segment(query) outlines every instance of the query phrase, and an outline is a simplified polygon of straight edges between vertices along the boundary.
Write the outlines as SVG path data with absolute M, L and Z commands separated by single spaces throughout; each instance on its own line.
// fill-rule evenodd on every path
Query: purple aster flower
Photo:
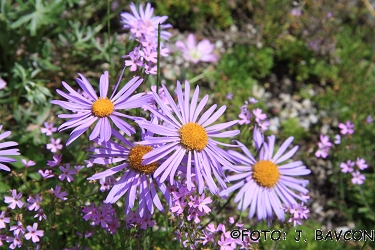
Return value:
M 142 156 L 148 152 L 155 150 L 152 146 L 135 145 L 124 138 L 116 131 L 116 136 L 123 144 L 119 144 L 112 141 L 99 143 L 103 148 L 93 148 L 88 150 L 94 152 L 93 159 L 93 163 L 102 164 L 107 164 L 124 162 L 116 166 L 92 176 L 89 180 L 94 180 L 109 177 L 121 172 L 121 178 L 115 182 L 104 203 L 115 203 L 123 196 L 125 196 L 126 205 L 125 214 L 128 214 L 135 205 L 137 199 L 139 204 L 138 209 L 140 217 L 144 217 L 149 213 L 153 214 L 155 205 L 160 211 L 164 211 L 162 204 L 157 193 L 158 190 L 161 191 L 169 204 L 171 203 L 171 199 L 170 194 L 165 184 L 159 182 L 159 178 L 155 178 L 151 175 L 158 167 L 160 163 L 156 162 L 148 164 L 142 164 Z
M 3 164 L 2 163 L 16 162 L 18 160 L 7 157 L 3 156 L 5 155 L 20 155 L 19 150 L 17 149 L 9 149 L 3 150 L 1 149 L 6 148 L 19 145 L 17 144 L 19 143 L 12 141 L 8 141 L 10 142 L 4 142 L 0 143 L 0 170 L 10 171 L 10 168 Z M 10 131 L 6 131 L 6 132 L 0 134 L 0 141 L 9 136 L 11 133 Z M 0 125 L 0 130 L 2 129 L 2 125 Z
M 31 160 L 21 159 L 22 162 L 26 168 L 33 166 L 36 164 L 35 162 Z
M 99 136 L 100 141 L 109 141 L 112 129 L 109 121 L 109 117 L 116 127 L 130 136 L 136 130 L 130 125 L 119 117 L 135 119 L 137 118 L 123 114 L 116 110 L 129 109 L 140 107 L 148 102 L 149 97 L 143 93 L 130 96 L 135 90 L 142 83 L 143 79 L 139 79 L 139 77 L 135 77 L 131 80 L 115 95 L 113 94 L 108 100 L 107 96 L 109 85 L 109 75 L 107 70 L 100 77 L 100 94 L 99 98 L 90 83 L 81 73 L 79 78 L 75 79 L 83 91 L 90 95 L 93 100 L 88 100 L 74 90 L 66 83 L 62 82 L 63 85 L 70 93 L 65 93 L 57 89 L 57 92 L 69 101 L 61 101 L 55 100 L 50 102 L 74 112 L 74 114 L 62 114 L 57 117 L 62 118 L 70 118 L 70 120 L 64 123 L 59 127 L 59 131 L 75 127 L 70 136 L 66 144 L 67 146 L 71 143 L 88 129 L 94 123 L 98 121 L 89 137 L 91 141 Z
M 177 41 L 176 43 L 176 47 L 181 51 L 182 51 L 184 59 L 195 64 L 199 62 L 199 61 L 206 62 L 216 62 L 217 60 L 217 56 L 213 53 L 214 49 L 214 45 L 209 42 L 209 40 L 205 39 L 201 41 L 197 44 L 195 35 L 193 34 L 189 34 L 187 38 L 185 43 L 181 41 Z
M 44 231 L 42 230 L 37 230 L 38 224 L 39 223 L 34 223 L 32 227 L 30 226 L 28 226 L 26 227 L 29 232 L 30 233 L 25 234 L 25 236 L 26 240 L 30 240 L 30 237 L 34 243 L 39 242 L 39 237 L 45 236 L 44 235 Z
M 289 137 L 274 154 L 275 140 L 274 135 L 268 137 L 268 144 L 265 140 L 259 152 L 259 160 L 255 159 L 249 150 L 242 143 L 238 142 L 245 156 L 235 151 L 227 151 L 243 166 L 239 166 L 242 173 L 229 176 L 228 181 L 238 181 L 227 189 L 222 191 L 220 195 L 226 195 L 238 189 L 239 191 L 235 197 L 234 202 L 238 202 L 238 209 L 245 209 L 249 208 L 249 218 L 252 218 L 256 212 L 258 220 L 267 219 L 269 223 L 273 217 L 273 211 L 281 221 L 285 221 L 285 215 L 282 204 L 283 203 L 289 206 L 297 203 L 295 199 L 306 202 L 306 199 L 292 190 L 302 193 L 309 193 L 305 186 L 310 182 L 307 180 L 301 180 L 290 176 L 308 175 L 311 171 L 305 167 L 301 161 L 297 161 L 283 164 L 282 163 L 291 158 L 298 150 L 298 146 L 296 146 L 286 153 L 285 152 L 293 141 L 293 137 Z
M 67 179 L 68 182 L 71 182 L 75 179 L 71 176 L 77 174 L 77 170 L 73 168 L 74 169 L 70 170 L 70 165 L 71 164 L 67 163 L 65 168 L 62 166 L 59 167 L 59 168 L 62 172 L 62 174 L 58 177 L 62 182 L 65 179 Z
M 352 172 L 352 176 L 353 176 L 352 180 L 351 180 L 353 184 L 355 184 L 362 185 L 364 182 L 366 178 L 365 175 L 359 173 L 361 172 L 357 171 L 356 172 Z
M 59 154 L 54 154 L 53 156 L 53 160 L 51 161 L 47 160 L 47 165 L 51 167 L 54 167 L 60 164 L 62 159 L 62 154 L 58 155 Z
M 45 128 L 41 128 L 41 133 L 45 133 L 47 136 L 51 136 L 53 132 L 56 132 L 57 130 L 57 129 L 51 121 L 51 123 L 47 122 L 44 123 Z
M 367 166 L 365 159 L 362 159 L 357 157 L 356 163 L 357 167 L 361 170 L 363 170 L 367 168 L 368 168 L 368 164 Z
M 11 203 L 8 207 L 12 209 L 15 209 L 16 206 L 19 206 L 17 207 L 22 208 L 24 204 L 25 203 L 20 200 L 21 196 L 22 198 L 22 194 L 21 192 L 17 194 L 17 192 L 14 188 L 12 191 L 12 197 L 9 196 L 5 196 L 4 198 L 4 202 L 7 203 Z
M 61 192 L 61 187 L 57 185 L 56 185 L 55 189 L 51 188 L 51 190 L 56 198 L 60 199 L 64 201 L 68 199 L 65 196 L 69 195 L 65 192 L 66 191 Z
M 198 184 L 199 194 L 203 193 L 205 181 L 212 193 L 218 193 L 219 190 L 213 178 L 214 176 L 222 187 L 226 188 L 224 173 L 221 166 L 225 166 L 234 170 L 231 160 L 231 156 L 225 151 L 218 146 L 219 144 L 233 147 L 233 145 L 225 144 L 212 139 L 213 138 L 225 138 L 232 137 L 238 134 L 240 130 L 236 130 L 221 132 L 226 129 L 238 123 L 238 120 L 231 121 L 226 123 L 212 125 L 224 112 L 227 106 L 223 106 L 214 113 L 217 105 L 212 105 L 198 120 L 198 117 L 208 101 L 208 94 L 198 104 L 199 86 L 196 87 L 192 98 L 190 101 L 190 85 L 188 81 L 185 81 L 185 92 L 184 94 L 178 81 L 176 93 L 177 93 L 178 105 L 177 105 L 164 85 L 164 91 L 173 110 L 173 113 L 167 109 L 162 100 L 154 93 L 154 97 L 162 111 L 149 107 L 150 111 L 167 125 L 160 125 L 142 121 L 137 121 L 141 127 L 161 136 L 157 137 L 146 136 L 144 142 L 138 143 L 143 145 L 164 144 L 150 153 L 145 154 L 143 164 L 150 164 L 168 155 L 168 159 L 163 162 L 155 171 L 154 177 L 161 176 L 159 181 L 164 182 L 169 176 L 171 185 L 173 185 L 176 172 L 182 163 L 186 163 L 186 173 L 188 191 L 192 189 L 192 173 L 195 173 Z
M 337 126 L 341 129 L 340 133 L 343 135 L 348 134 L 353 134 L 354 132 L 354 126 L 356 126 L 349 121 L 347 121 L 346 124 L 341 123 Z
M 61 140 L 60 138 L 59 138 L 55 140 L 55 139 L 51 137 L 50 140 L 51 143 L 47 144 L 46 147 L 48 149 L 53 153 L 55 153 L 58 151 L 56 150 L 61 150 L 62 148 L 62 144 L 60 144 Z
M 134 3 L 131 3 L 130 6 L 132 13 L 125 12 L 121 13 L 121 17 L 124 24 L 123 28 L 130 30 L 134 37 L 138 38 L 147 37 L 145 36 L 157 37 L 158 31 L 158 24 L 161 23 L 161 38 L 167 40 L 168 40 L 171 35 L 172 34 L 162 29 L 170 28 L 173 27 L 169 24 L 162 24 L 167 20 L 168 16 L 153 16 L 154 8 L 152 8 L 150 3 L 147 3 L 146 7 L 144 10 L 143 5 L 139 5 L 139 13 Z
M 10 219 L 9 217 L 5 217 L 5 211 L 2 211 L 0 215 L 0 229 L 5 228 L 6 228 L 6 224 L 4 223 L 8 223 L 9 225 Z

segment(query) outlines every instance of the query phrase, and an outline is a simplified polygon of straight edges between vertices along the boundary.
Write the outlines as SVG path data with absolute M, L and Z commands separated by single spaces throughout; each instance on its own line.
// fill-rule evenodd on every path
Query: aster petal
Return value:
M 222 116 L 222 115 L 225 111 L 226 110 L 226 106 L 224 104 L 220 109 L 215 112 L 207 121 L 202 124 L 202 127 L 206 127 L 210 125 Z M 198 123 L 199 125 L 199 122 Z
M 275 164 L 277 164 L 285 161 L 292 157 L 296 152 L 297 151 L 299 147 L 297 146 L 294 147 L 289 151 L 277 160 L 276 159 Z
M 196 105 L 197 106 L 199 94 L 199 85 L 197 85 L 194 92 L 190 105 L 190 115 L 188 119 L 190 120 L 188 121 L 193 121 L 193 117 L 195 112 Z
M 289 137 L 281 146 L 277 152 L 273 157 L 274 158 L 272 158 L 275 163 L 276 163 L 276 162 L 281 155 L 285 152 L 288 147 L 292 142 L 294 138 L 295 137 Z
M 207 127 L 204 129 L 208 132 L 207 133 L 211 132 L 209 133 L 220 132 L 218 131 L 223 130 L 233 126 L 234 125 L 238 123 L 238 120 L 233 120 L 235 121 L 232 121 L 224 123 L 217 124 L 209 127 Z M 235 130 L 238 131 L 240 130 Z
M 111 168 L 102 172 L 94 174 L 92 177 L 86 179 L 91 180 L 95 180 L 103 178 L 110 176 L 112 176 L 130 165 L 126 164 L 128 163 L 125 163 Z
M 144 123 L 139 123 L 141 127 L 150 131 L 157 134 L 167 136 L 175 136 L 175 137 L 179 136 L 178 132 L 175 130 L 168 128 L 169 127 L 154 124 Z
M 87 130 L 87 126 L 86 128 L 84 128 L 78 131 L 74 132 L 72 132 L 72 133 L 68 140 L 66 144 L 66 146 L 70 145 L 71 143 L 81 135 Z
M 155 186 L 151 179 L 150 184 L 150 190 L 153 201 L 153 202 L 158 209 L 162 212 L 164 211 L 164 209 L 159 198 L 155 189 Z
M 113 103 L 115 105 L 123 99 L 120 99 L 120 101 L 116 100 L 120 98 L 125 98 L 129 96 L 130 94 L 134 92 L 134 91 L 143 81 L 143 79 L 141 79 L 138 77 L 134 77 L 112 98 L 111 99 L 111 100 Z M 134 89 L 131 91 L 126 91 L 130 89 Z
M 129 124 L 116 116 L 115 114 L 111 114 L 109 117 L 113 122 L 117 128 L 118 128 L 122 131 L 128 136 L 131 136 L 131 134 L 135 133 L 135 129 Z
M 158 167 L 154 173 L 154 178 L 158 177 L 161 173 L 166 172 L 165 169 L 167 169 L 171 164 L 171 163 L 178 154 L 177 150 Z M 165 179 L 162 180 L 160 177 L 160 182 L 164 182 Z M 149 152 L 149 153 L 155 150 L 157 149 L 155 149 Z M 145 157 L 148 153 L 143 156 Z M 142 164 L 144 162 L 143 160 Z
M 189 105 L 190 97 L 190 85 L 188 81 L 185 81 L 185 91 L 184 110 L 183 114 L 185 115 L 185 123 L 189 122 L 189 116 L 190 118 L 189 113 L 190 109 Z
M 173 111 L 176 115 L 178 119 L 182 122 L 183 120 L 179 110 L 178 110 L 177 106 L 175 102 L 171 96 L 167 88 L 163 85 L 163 91 Z M 159 97 L 159 101 L 158 104 L 163 103 L 163 104 L 165 103 L 161 101 Z
M 76 96 L 72 94 L 67 94 L 62 91 L 57 89 L 56 92 L 68 100 L 77 104 L 82 105 L 83 108 L 87 109 L 91 108 L 92 104 L 85 98 L 81 96 Z M 79 95 L 78 93 L 77 95 Z
M 146 165 L 161 159 L 176 149 L 176 147 L 179 142 L 174 142 L 176 143 L 173 143 L 156 148 L 149 152 L 144 155 L 143 158 L 142 164 Z
M 212 137 L 221 138 L 233 137 L 239 134 L 241 132 L 238 130 L 233 130 L 231 131 L 227 131 L 219 133 L 215 133 L 211 132 L 212 133 L 208 133 L 207 132 L 208 136 Z
M 10 172 L 10 168 L 7 166 L 1 163 L 0 164 L 0 169 L 6 171 Z
M 104 74 L 101 75 L 100 80 L 99 87 L 100 85 L 100 96 L 102 99 L 107 97 L 109 84 L 109 76 L 108 71 L 105 71 Z
M 187 172 L 187 181 L 186 179 L 187 184 L 187 188 L 190 192 L 192 187 L 191 174 L 191 169 L 192 167 L 191 162 L 192 154 L 190 150 L 188 152 Z
M 287 169 L 292 169 L 299 166 L 303 165 L 302 161 L 296 161 L 294 162 L 289 163 L 282 165 L 278 166 L 279 170 L 283 171 Z
M 0 156 L 5 155 L 20 155 L 20 152 L 19 154 L 18 149 L 9 149 L 5 150 L 0 150 Z M 4 158 L 3 156 L 2 158 Z
M 191 122 L 196 122 L 196 120 L 198 117 L 200 113 L 203 109 L 207 102 L 209 97 L 210 96 L 206 95 L 204 97 L 199 103 L 194 113 L 193 120 L 192 118 Z
M 97 100 L 98 98 L 98 97 L 92 86 L 85 76 L 79 73 L 77 74 L 82 78 L 76 78 L 76 81 L 80 86 L 92 99 Z
M 19 145 L 18 144 L 18 143 L 13 141 L 10 141 L 6 142 L 0 143 L 0 148 L 5 148 L 15 146 Z
M 218 106 L 215 104 L 213 105 L 204 113 L 203 114 L 200 118 L 197 123 L 203 127 L 205 127 L 201 125 L 208 119 L 209 119 L 212 114 L 216 108 Z
M 11 134 L 11 131 L 7 131 L 1 134 L 0 135 L 0 140 L 1 140 L 7 137 Z M 1 131 L 1 126 L 0 129 Z
M 92 101 L 90 101 L 84 97 L 68 85 L 66 82 L 62 81 L 62 85 L 64 86 L 66 90 L 68 90 L 70 95 L 75 97 L 76 98 L 80 100 L 80 102 L 87 104 L 92 104 Z

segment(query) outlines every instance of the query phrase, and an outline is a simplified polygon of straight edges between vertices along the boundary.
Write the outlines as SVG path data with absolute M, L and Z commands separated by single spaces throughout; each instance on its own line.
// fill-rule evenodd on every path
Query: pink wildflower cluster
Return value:
M 19 222 L 18 220 L 17 225 L 11 226 L 10 227 L 9 231 L 13 231 L 13 236 L 6 236 L 4 237 L 7 243 L 10 243 L 9 248 L 12 249 L 18 248 L 22 247 L 23 243 L 22 241 L 24 237 L 27 241 L 31 239 L 34 243 L 40 242 L 40 238 L 38 237 L 43 237 L 44 235 L 44 231 L 42 230 L 38 230 L 38 223 L 33 223 L 32 227 L 29 224 L 26 228 L 27 230 L 27 234 L 25 229 L 20 221 Z M 35 249 L 38 249 L 38 245 L 37 248 Z
M 366 163 L 365 159 L 357 158 L 356 162 L 354 163 L 353 161 L 349 160 L 348 159 L 346 163 L 342 162 L 340 165 L 341 171 L 344 173 L 351 173 L 352 175 L 352 177 L 351 182 L 354 184 L 362 185 L 364 182 L 366 178 L 365 175 L 361 174 L 360 171 L 365 169 L 369 167 L 368 166 Z M 356 166 L 356 172 L 354 168 L 354 167 Z
M 91 203 L 90 206 L 85 206 L 82 210 L 82 212 L 86 214 L 82 218 L 87 221 L 91 219 L 91 225 L 94 226 L 99 225 L 110 233 L 115 235 L 117 228 L 121 227 L 120 226 L 120 223 L 116 215 L 115 210 L 112 206 L 113 205 L 109 204 L 101 203 L 100 207 L 95 205 L 96 204 Z
M 294 224 L 293 225 L 295 228 L 297 224 L 302 225 L 302 220 L 304 219 L 308 219 L 309 215 L 308 214 L 310 211 L 306 206 L 305 207 L 303 202 L 299 204 L 293 204 L 290 206 L 285 206 L 284 209 L 285 212 L 289 212 L 291 215 L 290 219 L 287 221 Z
M 181 185 L 176 191 L 172 191 L 171 193 L 173 197 L 173 205 L 169 210 L 177 216 L 185 215 L 188 221 L 193 221 L 198 224 L 200 221 L 200 217 L 210 213 L 211 209 L 207 205 L 213 202 L 212 201 L 211 197 L 205 197 L 205 193 L 199 195 L 194 185 L 190 191 L 188 190 L 186 185 Z
M 137 227 L 144 230 L 148 228 L 148 227 L 152 227 L 157 223 L 153 220 L 152 219 L 152 214 L 148 213 L 145 213 L 142 218 L 137 208 L 136 211 L 129 211 L 129 212 L 126 217 L 127 228 L 130 228 Z
M 215 228 L 214 222 L 209 224 L 201 231 L 201 236 L 193 243 L 190 239 L 188 232 L 183 234 L 178 230 L 175 234 L 174 240 L 180 240 L 185 248 L 196 249 L 201 249 L 205 248 L 214 249 L 228 250 L 241 249 L 251 249 L 251 242 L 253 242 L 250 237 L 241 237 L 234 239 L 231 235 L 231 231 L 236 230 L 240 231 L 244 229 L 244 224 L 235 221 L 234 217 L 229 217 L 229 226 L 227 227 L 221 223 Z
M 251 113 L 252 105 L 258 102 L 257 100 L 253 98 L 249 98 L 249 102 L 245 101 L 245 105 L 241 106 L 241 111 L 239 115 L 240 120 L 238 123 L 241 125 L 246 124 L 250 124 L 252 118 L 256 123 L 262 131 L 266 131 L 271 123 L 267 120 L 266 121 L 267 115 L 263 114 L 261 109 L 259 108 L 253 109 Z M 250 111 L 249 108 L 249 104 L 250 102 Z
M 329 136 L 326 136 L 321 134 L 320 137 L 320 142 L 318 142 L 318 149 L 315 153 L 315 155 L 318 159 L 319 157 L 323 158 L 327 158 L 328 155 L 331 147 L 332 147 L 333 144 L 329 141 Z
M 162 24 L 167 20 L 167 16 L 160 17 L 158 16 L 153 16 L 154 10 L 148 2 L 144 10 L 142 5 L 139 6 L 139 13 L 134 3 L 131 3 L 130 7 L 133 14 L 127 12 L 121 13 L 122 20 L 125 28 L 129 29 L 132 34 L 131 38 L 136 40 L 140 44 L 135 49 L 125 56 L 125 65 L 130 67 L 130 71 L 136 71 L 138 67 L 145 69 L 145 73 L 156 75 L 157 71 L 156 65 L 157 61 L 157 55 L 158 39 L 157 35 L 158 31 L 158 24 L 161 23 L 161 29 L 170 28 L 171 24 Z M 160 51 L 160 55 L 164 57 L 168 56 L 169 51 L 161 42 Z M 171 35 L 168 31 L 161 30 L 161 38 L 168 40 Z

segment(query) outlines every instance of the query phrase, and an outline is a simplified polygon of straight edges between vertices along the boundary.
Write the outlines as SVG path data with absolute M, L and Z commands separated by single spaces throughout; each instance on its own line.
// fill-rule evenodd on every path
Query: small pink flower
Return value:
M 45 122 L 44 124 L 45 128 L 41 128 L 41 133 L 45 133 L 47 136 L 51 136 L 53 132 L 56 132 L 57 130 L 57 129 L 51 121 L 51 123 Z
M 51 143 L 47 144 L 46 147 L 48 150 L 49 148 L 52 153 L 56 153 L 58 151 L 56 150 L 61 150 L 62 148 L 62 144 L 60 144 L 61 139 L 59 138 L 55 140 L 56 139 L 52 138 L 50 140 Z
M 65 179 L 67 179 L 68 182 L 72 182 L 74 179 L 71 175 L 77 174 L 77 170 L 73 168 L 74 169 L 70 170 L 70 165 L 71 164 L 67 163 L 65 168 L 62 166 L 59 167 L 59 168 L 62 172 L 62 174 L 58 177 L 62 182 Z
M 38 172 L 42 177 L 44 179 L 46 179 L 54 177 L 54 172 L 53 174 L 52 170 L 46 169 L 43 173 L 43 170 L 39 169 Z
M 341 129 L 340 133 L 343 135 L 348 134 L 353 134 L 354 132 L 354 124 L 353 124 L 349 121 L 347 121 L 346 124 L 341 123 L 337 126 Z
M 33 166 L 36 164 L 35 162 L 31 160 L 27 161 L 26 159 L 21 159 L 22 162 L 26 168 Z
M 52 187 L 51 190 L 56 198 L 60 199 L 64 201 L 64 200 L 68 200 L 66 199 L 68 198 L 64 197 L 68 195 L 65 191 L 61 192 L 61 187 L 57 185 L 56 184 L 55 191 Z
M 353 162 L 350 160 L 348 160 L 347 163 L 341 163 L 340 166 L 342 172 L 344 173 L 353 172 L 354 170 L 354 162 Z
M 195 64 L 199 62 L 199 61 L 206 62 L 216 62 L 217 60 L 217 56 L 213 53 L 214 49 L 214 45 L 209 42 L 209 40 L 205 39 L 201 41 L 197 44 L 196 39 L 194 34 L 189 34 L 187 38 L 185 43 L 181 41 L 177 41 L 176 43 L 176 47 L 181 51 L 182 51 L 184 59 Z
M 12 191 L 12 197 L 9 196 L 5 196 L 4 198 L 4 202 L 7 203 L 11 203 L 8 207 L 12 209 L 15 209 L 16 206 L 19 206 L 17 207 L 22 208 L 24 204 L 25 203 L 20 200 L 21 196 L 22 198 L 22 194 L 21 192 L 17 194 L 17 192 L 14 188 Z
M 354 172 L 352 172 L 352 176 L 353 176 L 352 180 L 351 180 L 353 184 L 355 184 L 362 185 L 364 182 L 366 178 L 364 175 L 360 174 L 360 172 L 358 171 Z
M 5 211 L 2 211 L 0 215 L 0 229 L 5 228 L 6 228 L 6 224 L 4 223 L 8 223 L 9 225 L 10 219 L 9 217 L 5 217 Z
M 368 164 L 367 166 L 365 159 L 357 158 L 356 163 L 357 167 L 361 170 L 363 170 L 367 168 L 368 168 Z
M 30 233 L 25 234 L 25 238 L 28 240 L 30 240 L 31 237 L 34 243 L 39 242 L 39 237 L 45 236 L 44 235 L 44 231 L 42 230 L 37 230 L 38 224 L 39 223 L 34 223 L 32 227 L 30 226 L 28 226 L 26 227 L 29 232 Z

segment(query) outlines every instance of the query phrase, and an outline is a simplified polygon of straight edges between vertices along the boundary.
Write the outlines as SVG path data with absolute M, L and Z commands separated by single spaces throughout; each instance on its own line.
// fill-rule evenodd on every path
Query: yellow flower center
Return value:
M 196 150 L 201 151 L 205 148 L 208 143 L 208 136 L 206 130 L 201 126 L 196 123 L 190 122 L 181 127 L 178 132 L 179 132 L 181 140 L 181 144 L 189 150 Z
M 256 163 L 253 167 L 253 173 L 252 175 L 257 184 L 264 187 L 270 188 L 272 187 L 278 182 L 280 175 L 277 165 L 272 162 L 268 160 L 261 160 Z
M 107 97 L 102 99 L 100 98 L 93 103 L 91 109 L 94 116 L 102 118 L 111 115 L 114 109 L 114 105 Z
M 153 173 L 158 167 L 158 166 L 157 162 L 151 163 L 146 165 L 142 165 L 141 162 L 143 161 L 142 157 L 147 153 L 154 149 L 152 148 L 154 147 L 141 145 L 136 145 L 130 150 L 128 158 L 131 167 L 141 172 L 146 174 Z

